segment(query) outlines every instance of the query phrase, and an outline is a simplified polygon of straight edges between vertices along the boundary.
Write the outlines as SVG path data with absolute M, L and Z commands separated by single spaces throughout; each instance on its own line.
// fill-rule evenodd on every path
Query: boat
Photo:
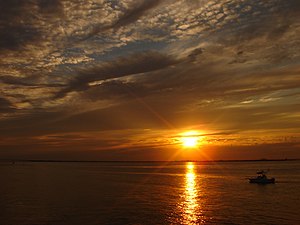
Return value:
M 257 176 L 252 178 L 249 178 L 249 183 L 264 184 L 274 184 L 275 182 L 275 178 L 267 178 L 266 174 L 267 172 L 263 170 L 257 172 Z

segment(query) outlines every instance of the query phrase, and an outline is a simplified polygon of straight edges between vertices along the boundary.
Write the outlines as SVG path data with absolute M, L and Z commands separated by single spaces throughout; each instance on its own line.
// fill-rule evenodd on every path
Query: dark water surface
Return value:
M 234 162 L 212 163 L 62 163 L 37 163 L 17 163 L 13 165 L 8 163 L 0 163 L 0 225 L 38 225 L 67 224 L 74 225 L 107 224 L 111 225 L 142 224 L 266 224 L 295 225 L 300 224 L 300 161 L 291 161 L 265 162 Z M 277 183 L 265 185 L 249 184 L 246 177 L 254 175 L 256 171 L 261 169 L 270 169 L 269 176 L 275 176 Z

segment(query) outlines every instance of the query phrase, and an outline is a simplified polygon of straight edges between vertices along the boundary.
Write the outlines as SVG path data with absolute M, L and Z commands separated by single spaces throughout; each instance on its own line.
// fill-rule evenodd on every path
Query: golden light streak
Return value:
M 199 206 L 198 201 L 197 203 L 198 194 L 196 180 L 196 174 L 194 170 L 194 165 L 191 161 L 186 165 L 186 169 L 185 186 L 185 192 L 184 196 L 185 200 L 184 210 L 183 223 L 186 224 L 198 224 L 198 218 L 197 213 Z

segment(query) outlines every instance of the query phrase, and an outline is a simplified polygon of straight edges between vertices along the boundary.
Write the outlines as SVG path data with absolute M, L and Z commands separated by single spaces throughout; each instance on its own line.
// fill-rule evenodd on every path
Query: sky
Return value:
M 87 160 L 203 160 L 300 158 L 300 0 L 97 0 L 0 0 L 0 159 Z M 185 148 L 181 142 L 187 131 L 198 139 L 196 148 Z

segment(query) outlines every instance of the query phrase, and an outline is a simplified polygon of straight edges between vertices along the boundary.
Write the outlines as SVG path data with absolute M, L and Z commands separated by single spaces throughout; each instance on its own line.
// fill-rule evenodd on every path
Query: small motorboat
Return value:
M 252 178 L 249 178 L 249 183 L 265 184 L 274 184 L 275 182 L 275 178 L 267 178 L 266 174 L 267 172 L 263 170 L 257 172 L 257 176 Z

